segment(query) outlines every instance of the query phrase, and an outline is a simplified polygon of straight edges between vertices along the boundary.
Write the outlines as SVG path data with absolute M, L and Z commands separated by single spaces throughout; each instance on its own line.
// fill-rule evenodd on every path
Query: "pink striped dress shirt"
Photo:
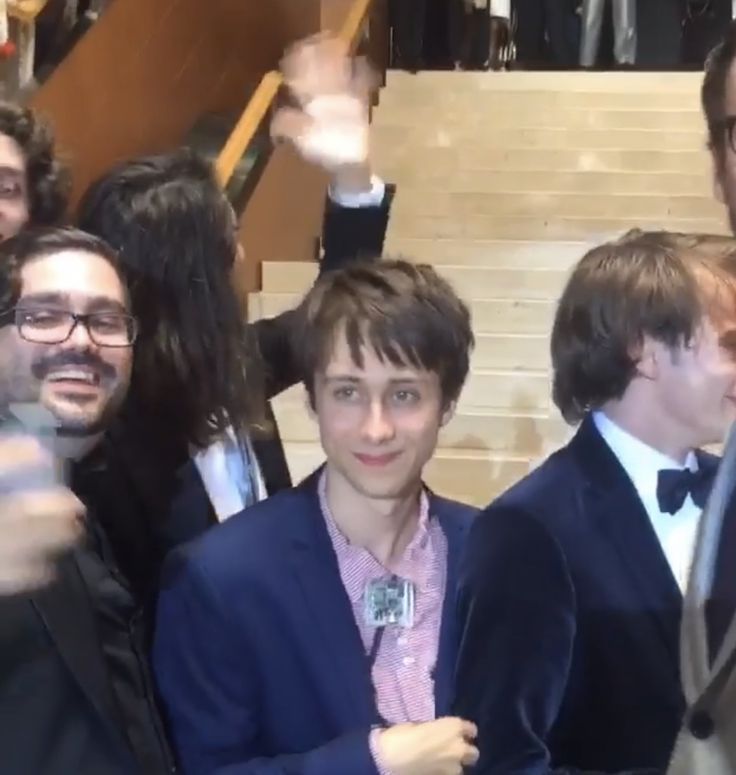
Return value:
M 364 594 L 368 583 L 394 574 L 413 583 L 415 588 L 414 627 L 387 626 L 373 667 L 372 674 L 379 713 L 388 724 L 429 721 L 435 718 L 434 686 L 433 673 L 437 658 L 446 582 L 447 541 L 439 522 L 429 514 L 429 498 L 424 491 L 421 496 L 418 529 L 396 566 L 387 569 L 364 548 L 352 545 L 339 530 L 330 512 L 326 497 L 326 476 L 323 472 L 319 486 L 320 503 L 330 538 L 337 557 L 341 580 L 349 598 L 367 657 L 373 643 L 375 628 L 364 623 Z M 387 772 L 377 760 L 382 775 Z M 371 747 L 375 756 L 374 736 Z

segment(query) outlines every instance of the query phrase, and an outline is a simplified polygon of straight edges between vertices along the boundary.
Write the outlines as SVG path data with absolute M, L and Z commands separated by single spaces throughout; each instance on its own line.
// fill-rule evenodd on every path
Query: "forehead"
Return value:
M 345 333 L 341 331 L 335 335 L 330 355 L 326 362 L 324 372 L 327 378 L 345 377 L 381 380 L 416 380 L 425 379 L 430 376 L 428 372 L 420 368 L 416 368 L 407 362 L 406 365 L 395 365 L 386 358 L 381 359 L 374 349 L 369 345 L 365 344 L 360 348 L 363 361 L 362 367 L 355 363 Z
M 16 141 L 7 135 L 0 133 L 0 173 L 14 170 L 20 173 L 25 172 L 25 158 L 22 150 Z
M 64 250 L 53 254 L 32 259 L 25 264 L 21 271 L 21 296 L 40 294 L 61 294 L 70 296 L 107 297 L 122 304 L 126 304 L 126 293 L 117 272 L 106 258 L 92 253 L 78 250 Z

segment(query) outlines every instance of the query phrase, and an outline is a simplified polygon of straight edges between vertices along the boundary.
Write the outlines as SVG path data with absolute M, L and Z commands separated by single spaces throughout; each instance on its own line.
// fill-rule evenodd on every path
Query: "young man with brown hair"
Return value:
M 429 267 L 387 260 L 332 272 L 319 279 L 299 309 L 295 352 L 300 353 L 311 412 L 317 419 L 327 462 L 303 483 L 235 516 L 171 558 L 160 598 L 154 650 L 155 671 L 184 773 L 199 775 L 230 772 L 246 775 L 286 772 L 303 775 L 456 775 L 477 759 L 474 726 L 457 718 L 440 718 L 449 712 L 457 645 L 455 591 L 458 558 L 475 509 L 437 497 L 422 484 L 422 470 L 434 452 L 440 428 L 450 420 L 466 377 L 473 340 L 469 312 L 447 283 Z
M 720 440 L 736 414 L 736 258 L 736 241 L 638 232 L 590 251 L 576 266 L 561 297 L 552 332 L 553 397 L 564 418 L 580 427 L 571 442 L 497 500 L 475 522 L 461 576 L 460 613 L 464 623 L 454 711 L 479 725 L 480 775 L 500 773 L 662 772 L 666 767 L 685 708 L 679 677 L 679 629 L 683 593 L 700 516 L 718 460 L 699 449 Z

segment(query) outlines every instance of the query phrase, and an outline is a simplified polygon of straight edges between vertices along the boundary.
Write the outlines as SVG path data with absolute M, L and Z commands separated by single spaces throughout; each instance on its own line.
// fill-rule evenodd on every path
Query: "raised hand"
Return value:
M 375 77 L 365 60 L 350 57 L 347 47 L 337 39 L 323 34 L 295 44 L 286 52 L 281 64 L 285 84 L 294 98 L 297 106 L 280 108 L 273 118 L 271 130 L 273 139 L 290 142 L 305 159 L 321 167 L 333 176 L 335 185 L 343 190 L 364 190 L 370 187 L 370 170 L 369 113 L 370 95 L 376 83 Z
M 33 436 L 14 435 L 9 437 L 0 437 L 0 595 L 9 595 L 36 589 L 49 583 L 54 579 L 56 559 L 59 554 L 73 545 L 82 532 L 83 506 L 67 488 L 54 483 L 53 458 Z

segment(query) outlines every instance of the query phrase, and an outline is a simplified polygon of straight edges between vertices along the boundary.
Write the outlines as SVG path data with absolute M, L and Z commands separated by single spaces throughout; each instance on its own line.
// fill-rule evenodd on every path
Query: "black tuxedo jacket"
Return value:
M 455 712 L 479 723 L 481 759 L 475 773 L 490 775 L 601 772 L 660 772 L 666 769 L 685 707 L 679 676 L 679 630 L 683 599 L 647 514 L 627 474 L 590 420 L 585 421 L 571 442 L 480 514 L 472 530 L 461 580 L 460 613 L 464 630 L 457 676 Z M 715 470 L 717 459 L 702 453 L 699 466 Z

